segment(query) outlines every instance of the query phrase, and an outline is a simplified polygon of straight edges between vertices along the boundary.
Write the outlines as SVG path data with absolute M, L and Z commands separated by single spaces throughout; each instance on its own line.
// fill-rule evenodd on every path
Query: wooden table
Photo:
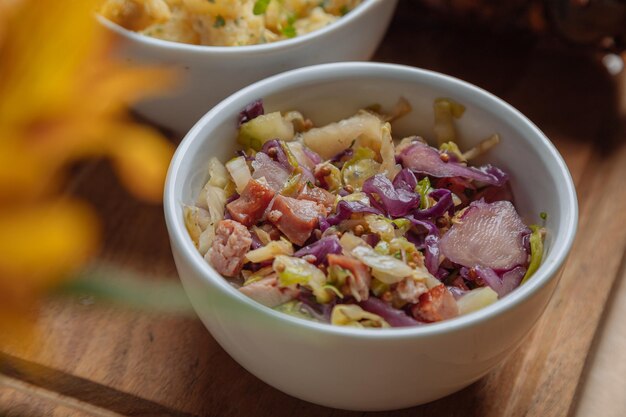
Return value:
M 420 407 L 379 415 L 402 416 L 561 416 L 604 411 L 595 415 L 626 415 L 626 375 L 614 369 L 625 370 L 626 340 L 619 313 L 625 311 L 626 286 L 616 286 L 626 275 L 624 256 L 626 245 L 626 152 L 624 133 L 619 131 L 620 114 L 617 85 L 599 63 L 583 52 L 522 37 L 498 36 L 437 22 L 405 0 L 375 58 L 445 72 L 483 87 L 515 105 L 541 127 L 563 154 L 575 180 L 580 202 L 580 217 L 578 237 L 555 294 L 545 314 L 525 343 L 504 363 L 480 381 L 454 395 Z M 38 343 L 10 348 L 0 353 L 0 413 L 9 416 L 121 415 L 144 416 L 351 416 L 357 413 L 327 409 L 294 399 L 268 386 L 245 371 L 222 350 L 194 316 L 130 310 L 79 298 L 57 297 L 45 302 L 37 327 Z M 105 220 L 105 243 L 98 260 L 141 273 L 144 280 L 178 283 L 160 207 L 148 206 L 131 199 L 119 186 L 105 163 L 85 165 L 70 185 L 72 191 L 91 200 Z

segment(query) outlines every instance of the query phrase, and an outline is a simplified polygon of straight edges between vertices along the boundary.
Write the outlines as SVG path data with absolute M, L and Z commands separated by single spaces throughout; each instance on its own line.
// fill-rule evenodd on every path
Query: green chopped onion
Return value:
M 218 15 L 215 20 L 215 22 L 213 26 L 215 28 L 219 28 L 225 26 L 225 22 L 224 18 L 220 15 Z
M 254 3 L 253 10 L 253 14 L 256 15 L 260 15 L 265 13 L 269 5 L 270 1 L 271 0 L 258 0 Z

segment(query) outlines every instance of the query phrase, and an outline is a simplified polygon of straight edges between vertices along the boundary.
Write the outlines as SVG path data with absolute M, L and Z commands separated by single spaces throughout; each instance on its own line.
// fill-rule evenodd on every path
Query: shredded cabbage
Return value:
M 212 157 L 209 161 L 209 166 L 208 170 L 210 178 L 208 182 L 209 184 L 223 189 L 227 186 L 230 181 L 229 175 L 224 165 L 216 158 Z
M 386 328 L 390 326 L 383 318 L 375 314 L 367 312 L 357 305 L 339 304 L 333 308 L 331 315 L 331 322 L 333 325 L 346 326 L 361 328 Z
M 226 164 L 226 168 L 230 174 L 236 186 L 236 189 L 239 194 L 241 194 L 252 178 L 251 172 L 249 167 L 244 156 L 240 156 L 230 160 Z
M 382 255 L 370 247 L 364 246 L 359 246 L 352 249 L 351 253 L 356 258 L 372 269 L 372 275 L 383 283 L 392 284 L 399 282 L 405 277 L 413 275 L 413 269 L 400 260 L 388 255 Z
M 387 176 L 388 180 L 393 180 L 397 174 L 401 171 L 400 165 L 396 163 L 395 153 L 395 149 L 392 136 L 391 135 L 391 126 L 389 123 L 385 123 L 382 127 L 381 138 L 381 146 L 380 153 L 382 161 L 379 172 Z
M 439 144 L 452 141 L 455 142 L 457 137 L 453 119 L 457 119 L 461 117 L 465 110 L 464 106 L 450 99 L 440 98 L 435 100 L 434 105 L 434 131 Z
M 296 284 L 302 285 L 311 289 L 318 303 L 327 303 L 333 300 L 333 294 L 329 292 L 326 283 L 326 276 L 320 269 L 304 260 L 299 258 L 282 255 L 279 255 L 274 259 L 273 268 L 277 273 L 279 282 L 281 286 L 285 287 Z
M 378 116 L 366 111 L 361 111 L 349 118 L 317 128 L 313 128 L 308 131 L 301 134 L 301 138 L 305 146 L 318 153 L 322 158 L 328 159 L 349 147 L 356 138 L 356 145 L 372 149 L 377 152 L 380 150 L 381 142 L 381 129 L 382 121 Z
M 493 303 L 498 300 L 498 295 L 494 290 L 487 286 L 475 289 L 467 293 L 457 300 L 457 304 L 460 316 L 483 308 Z
M 537 225 L 530 225 L 529 227 L 532 232 L 530 236 L 530 249 L 531 257 L 529 265 L 527 270 L 520 284 L 521 285 L 525 283 L 536 271 L 539 267 L 541 263 L 543 255 L 543 245 L 542 228 Z
M 267 114 L 258 116 L 240 126 L 238 142 L 246 148 L 251 148 L 257 151 L 261 150 L 265 142 L 275 139 L 287 141 L 293 140 L 294 136 L 294 131 L 293 124 L 283 118 L 279 111 Z
M 373 159 L 376 157 L 375 152 L 368 148 L 358 147 L 355 151 L 351 159 L 344 163 L 341 172 L 344 184 L 352 186 L 354 190 L 359 190 L 362 188 L 364 181 L 376 174 L 381 170 L 381 165 Z
M 184 205 L 183 210 L 185 225 L 192 240 L 197 248 L 199 239 L 202 233 L 208 226 L 211 220 L 207 210 L 197 207 Z
M 293 255 L 293 244 L 283 237 L 279 241 L 272 241 L 260 248 L 248 252 L 245 256 L 246 259 L 251 262 L 257 263 L 270 260 L 281 255 Z

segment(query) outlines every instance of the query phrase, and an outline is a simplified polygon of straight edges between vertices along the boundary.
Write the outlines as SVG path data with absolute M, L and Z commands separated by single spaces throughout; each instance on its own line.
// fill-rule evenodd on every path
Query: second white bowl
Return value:
M 369 60 L 383 37 L 395 9 L 397 0 L 365 0 L 362 4 L 336 22 L 319 30 L 288 40 L 267 44 L 231 47 L 199 46 L 160 40 L 129 31 L 103 18 L 99 20 L 118 35 L 119 41 L 118 49 L 122 58 L 134 63 L 162 64 L 178 70 L 182 77 L 180 87 L 168 95 L 136 104 L 137 112 L 157 124 L 182 134 L 186 132 L 213 106 L 232 93 L 258 80 L 289 70 L 311 65 L 334 62 Z

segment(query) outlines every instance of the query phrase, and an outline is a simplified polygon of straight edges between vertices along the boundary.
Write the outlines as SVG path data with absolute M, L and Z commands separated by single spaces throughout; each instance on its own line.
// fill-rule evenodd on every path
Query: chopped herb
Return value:
M 539 215 L 541 219 L 545 221 L 545 219 L 546 221 L 548 216 L 546 212 L 541 212 Z
M 207 0 L 208 2 L 214 4 L 215 2 L 215 0 Z
M 306 184 L 308 188 L 312 189 L 314 188 L 314 184 L 310 181 L 307 181 Z
M 348 7 L 348 6 L 345 5 L 340 8 L 340 15 L 343 16 L 347 14 L 350 10 Z
M 294 26 L 292 25 L 288 25 L 281 30 L 281 32 L 284 36 L 288 38 L 292 38 L 297 36 L 297 32 Z
M 260 15 L 265 13 L 270 2 L 270 0 L 258 0 L 254 3 L 253 10 L 253 14 L 256 15 Z
M 218 15 L 215 20 L 215 22 L 213 26 L 215 28 L 219 28 L 224 26 L 225 25 L 225 21 L 223 17 L 220 15 Z
M 296 15 L 293 14 L 288 17 L 287 21 L 287 25 L 281 29 L 281 33 L 285 36 L 289 38 L 294 38 L 297 34 L 296 30 L 293 24 L 294 24 L 297 19 Z

